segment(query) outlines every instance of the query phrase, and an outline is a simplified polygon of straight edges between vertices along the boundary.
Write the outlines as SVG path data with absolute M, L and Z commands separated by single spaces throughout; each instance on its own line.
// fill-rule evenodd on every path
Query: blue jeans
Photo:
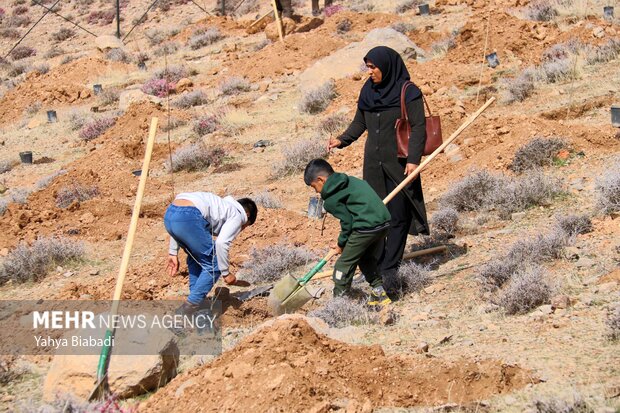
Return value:
M 215 246 L 211 232 L 210 223 L 203 217 L 198 209 L 193 207 L 169 205 L 164 217 L 164 224 L 167 231 L 178 243 L 181 248 L 187 253 L 187 263 L 189 274 L 189 285 L 190 293 L 187 300 L 193 304 L 200 304 L 219 278 L 220 274 L 217 262 Z

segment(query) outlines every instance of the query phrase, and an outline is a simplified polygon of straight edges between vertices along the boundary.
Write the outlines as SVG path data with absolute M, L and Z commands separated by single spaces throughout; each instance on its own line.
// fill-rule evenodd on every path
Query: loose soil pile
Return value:
M 247 337 L 234 349 L 221 355 L 213 362 L 175 378 L 170 384 L 152 396 L 140 410 L 147 412 L 188 411 L 204 412 L 291 411 L 307 411 L 325 406 L 323 411 L 328 411 L 332 405 L 344 401 L 350 406 L 357 406 L 353 411 L 368 411 L 372 408 L 382 406 L 409 407 L 419 405 L 432 405 L 450 402 L 465 403 L 486 398 L 494 394 L 506 393 L 524 386 L 534 380 L 528 371 L 496 361 L 470 361 L 462 359 L 452 362 L 430 359 L 386 356 L 380 346 L 363 346 L 347 344 L 317 333 L 306 321 L 297 319 L 281 319 Z

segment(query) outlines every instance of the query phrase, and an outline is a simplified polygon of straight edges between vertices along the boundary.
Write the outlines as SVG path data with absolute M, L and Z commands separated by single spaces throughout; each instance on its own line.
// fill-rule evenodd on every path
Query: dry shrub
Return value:
M 60 64 L 63 65 L 67 64 L 81 57 L 81 55 L 67 55 L 62 59 Z
M 116 120 L 115 118 L 100 118 L 92 121 L 83 126 L 79 133 L 79 137 L 83 140 L 88 141 L 95 139 L 104 133 L 104 132 L 115 124 Z
M 10 55 L 13 60 L 19 60 L 30 57 L 35 56 L 36 56 L 36 50 L 33 48 L 26 46 L 17 46 L 11 51 Z
M 433 55 L 438 56 L 446 54 L 449 51 L 455 48 L 457 44 L 455 36 L 451 36 L 447 38 L 436 42 L 431 45 L 431 51 Z
M 433 214 L 431 221 L 431 226 L 440 231 L 444 232 L 448 234 L 454 234 L 458 229 L 458 221 L 459 215 L 455 208 L 446 207 L 441 209 Z
M 15 164 L 15 162 L 14 161 L 4 160 L 2 161 L 0 161 L 0 174 L 3 174 L 8 172 L 11 171 Z
M 187 121 L 186 121 L 182 119 L 171 117 L 162 123 L 161 129 L 163 132 L 167 132 L 175 129 L 179 127 L 183 126 L 187 124 Z
M 141 89 L 144 93 L 162 98 L 168 96 L 175 88 L 176 84 L 165 79 L 153 78 L 144 83 Z
M 7 26 L 12 27 L 26 27 L 30 25 L 31 21 L 30 17 L 26 15 L 13 15 L 8 19 Z
M 539 137 L 535 137 L 529 142 L 518 149 L 510 166 L 511 169 L 517 173 L 521 173 L 525 171 L 552 164 L 559 151 L 568 147 L 567 141 L 563 138 L 553 137 L 549 138 Z
M 531 67 L 522 71 L 517 77 L 510 79 L 502 79 L 501 83 L 503 87 L 503 101 L 508 104 L 516 102 L 520 102 L 531 96 L 535 89 L 535 85 L 534 82 L 537 76 L 536 69 Z
M 5 386 L 18 381 L 28 371 L 24 368 L 17 367 L 15 362 L 15 358 L 9 356 L 0 360 L 0 385 Z
M 206 30 L 202 29 L 196 30 L 192 36 L 188 41 L 188 44 L 192 50 L 196 50 L 201 48 L 207 46 L 211 45 L 224 38 L 225 36 L 221 33 L 219 29 L 215 28 L 210 28 Z
M 200 90 L 196 90 L 184 94 L 178 98 L 173 102 L 173 106 L 179 108 L 187 109 L 191 107 L 203 105 L 209 102 L 206 94 Z
M 556 221 L 555 225 L 558 230 L 564 232 L 570 239 L 580 234 L 584 234 L 592 231 L 593 229 L 592 223 L 590 218 L 586 215 L 580 215 L 571 214 L 563 216 L 556 216 Z
M 387 293 L 391 296 L 401 298 L 407 295 L 420 291 L 432 282 L 429 269 L 428 267 L 422 266 L 412 261 L 408 261 L 401 264 L 397 271 L 391 271 L 383 274 L 383 285 Z
M 32 72 L 35 72 L 41 75 L 43 75 L 49 72 L 50 68 L 50 66 L 46 63 L 42 63 L 37 65 L 32 69 Z
M 616 341 L 620 340 L 620 303 L 616 303 L 610 311 L 609 311 L 606 323 L 608 328 L 607 338 L 612 341 Z
M 119 101 L 120 95 L 120 90 L 115 88 L 108 89 L 104 89 L 98 96 L 99 103 L 103 106 L 112 105 Z
M 74 36 L 75 35 L 75 31 L 69 28 L 62 28 L 56 32 L 53 33 L 51 37 L 54 41 L 61 42 L 70 38 Z
M 578 72 L 575 63 L 572 59 L 566 58 L 564 59 L 554 60 L 543 63 L 539 68 L 540 79 L 547 83 L 556 83 L 577 78 Z
M 219 84 L 219 89 L 223 95 L 227 96 L 249 91 L 251 88 L 251 84 L 245 79 L 241 77 L 235 76 L 226 79 Z
M 1 30 L 0 31 L 0 37 L 5 38 L 12 39 L 16 39 L 20 37 L 20 34 L 18 30 L 13 28 L 5 28 Z
M 272 43 L 271 40 L 267 39 L 262 39 L 260 42 L 255 45 L 254 45 L 252 49 L 256 52 L 261 50 L 267 46 Z
M 240 6 L 235 5 L 236 9 L 235 13 L 237 16 L 241 16 L 250 13 L 258 12 L 260 7 L 258 0 L 246 0 L 239 5 Z
M 410 10 L 412 10 L 416 8 L 418 4 L 418 0 L 406 0 L 401 2 L 395 7 L 394 12 L 397 14 L 401 14 L 405 13 Z
M 336 31 L 338 34 L 342 34 L 346 33 L 350 31 L 352 26 L 352 22 L 348 19 L 346 18 L 337 23 L 336 27 Z
M 68 118 L 69 126 L 71 130 L 76 131 L 82 128 L 90 119 L 89 115 L 84 112 L 79 111 L 74 108 L 69 114 Z
M 572 400 L 570 400 L 551 398 L 537 399 L 532 402 L 530 411 L 533 413 L 595 413 L 595 410 L 587 404 L 579 394 L 574 394 Z
M 320 121 L 318 125 L 318 132 L 322 134 L 329 135 L 335 135 L 343 132 L 343 131 L 349 122 L 347 118 L 344 114 L 339 113 L 335 113 L 327 116 Z
M 270 209 L 277 209 L 282 208 L 282 204 L 281 200 L 275 197 L 267 191 L 263 191 L 253 197 L 253 200 L 259 205 L 265 208 Z
M 521 271 L 527 267 L 555 259 L 561 258 L 565 246 L 570 243 L 570 237 L 563 231 L 559 231 L 555 230 L 545 235 L 539 235 L 535 237 L 523 239 L 516 242 L 511 246 L 506 254 L 483 265 L 478 272 L 477 278 L 481 286 L 484 291 L 494 291 L 503 286 L 519 271 Z
M 16 7 L 12 10 L 12 14 L 16 16 L 22 15 L 27 13 L 29 9 L 27 8 L 29 7 L 21 5 Z
M 597 206 L 604 214 L 608 214 L 620 212 L 620 159 L 609 169 L 605 170 L 596 182 L 595 190 L 597 195 Z
M 58 265 L 63 265 L 81 260 L 85 253 L 83 244 L 64 238 L 40 238 L 30 245 L 21 242 L 17 247 L 10 252 L 0 267 L 0 284 L 3 284 L 10 280 L 16 283 L 21 283 L 30 281 L 35 282 L 45 277 L 50 269 Z
M 36 182 L 35 187 L 38 190 L 44 189 L 46 187 L 57 177 L 63 175 L 67 173 L 67 171 L 63 169 L 60 170 L 55 172 L 40 179 Z
M 415 30 L 415 26 L 413 24 L 402 22 L 399 22 L 392 24 L 391 28 L 398 32 L 399 32 L 406 35 L 408 33 L 414 30 Z
M 69 206 L 75 202 L 83 202 L 94 198 L 99 195 L 99 191 L 97 187 L 93 186 L 74 185 L 61 188 L 56 194 L 56 205 L 60 208 L 65 208 Z
M 127 53 L 121 48 L 113 48 L 108 50 L 105 54 L 105 58 L 108 60 L 118 62 L 126 63 L 130 63 L 131 61 L 131 56 Z
M 357 326 L 377 323 L 378 319 L 376 312 L 371 312 L 367 307 L 363 301 L 344 296 L 330 298 L 324 305 L 319 308 L 309 312 L 307 316 L 320 318 L 327 323 L 330 327 L 341 328 L 353 325 Z
M 58 395 L 55 397 L 54 401 L 45 403 L 38 405 L 36 403 L 30 402 L 21 407 L 17 410 L 22 413 L 45 413 L 60 412 L 83 413 L 137 413 L 137 406 L 125 403 L 121 404 L 120 399 L 115 394 L 107 394 L 103 400 L 87 401 L 81 400 L 73 397 L 69 394 Z
M 173 41 L 169 41 L 160 45 L 154 52 L 155 56 L 162 57 L 164 56 L 171 55 L 177 52 L 179 48 L 179 44 L 178 43 Z
M 530 20 L 544 22 L 549 21 L 553 19 L 559 15 L 558 11 L 554 7 L 552 3 L 548 0 L 541 0 L 528 4 L 530 5 L 524 10 L 525 17 Z
M 337 95 L 335 88 L 335 83 L 331 80 L 325 83 L 321 86 L 315 89 L 310 90 L 303 94 L 298 106 L 299 110 L 304 113 L 315 114 L 319 113 L 325 110 Z
M 204 115 L 196 120 L 193 126 L 193 130 L 197 135 L 201 136 L 201 137 L 214 132 L 218 129 L 220 122 L 219 117 L 212 114 L 207 114 L 209 115 Z
M 156 71 L 153 76 L 153 79 L 164 79 L 172 83 L 176 84 L 180 79 L 185 78 L 189 75 L 189 71 L 183 66 L 177 66 L 170 66 L 166 68 Z
M 328 153 L 326 147 L 325 142 L 315 138 L 306 140 L 284 147 L 282 151 L 283 156 L 283 160 L 273 165 L 272 174 L 275 178 L 292 174 L 301 171 L 303 171 L 309 161 L 313 159 L 325 157 Z
M 40 101 L 36 101 L 24 109 L 24 113 L 28 116 L 32 116 L 36 114 L 41 110 L 42 104 Z
M 28 72 L 30 70 L 30 66 L 26 64 L 20 63 L 16 64 L 12 64 L 9 69 L 6 75 L 10 78 L 14 78 Z
M 561 180 L 545 175 L 539 171 L 531 171 L 519 177 L 514 178 L 502 175 L 492 175 L 486 171 L 480 171 L 467 176 L 455 184 L 442 196 L 440 203 L 442 207 L 451 207 L 459 211 L 481 211 L 496 210 L 502 217 L 507 218 L 511 213 L 524 210 L 529 207 L 546 204 L 555 196 L 563 192 Z
M 553 288 L 548 276 L 543 268 L 538 266 L 531 266 L 520 270 L 515 273 L 506 286 L 500 293 L 497 301 L 500 306 L 503 307 L 507 314 L 522 314 L 527 312 L 536 307 L 549 303 L 553 292 Z
M 307 264 L 316 260 L 318 256 L 305 248 L 287 244 L 275 244 L 260 249 L 252 248 L 249 259 L 244 262 L 239 275 L 241 279 L 245 280 L 252 283 L 265 283 L 277 281 L 283 276 Z
M 190 172 L 204 170 L 211 166 L 219 166 L 222 162 L 225 155 L 224 149 L 220 148 L 210 148 L 200 142 L 198 143 L 189 145 L 181 148 L 174 152 L 172 156 L 172 172 L 185 171 Z M 168 167 L 170 170 L 170 166 L 168 163 Z
M 114 20 L 116 15 L 116 11 L 112 9 L 107 11 L 102 10 L 92 11 L 87 17 L 87 23 L 95 25 L 107 25 L 111 24 Z
M 586 49 L 586 60 L 588 64 L 593 65 L 591 64 L 606 63 L 616 59 L 620 54 L 620 39 L 611 39 L 606 43 L 599 46 L 591 46 Z

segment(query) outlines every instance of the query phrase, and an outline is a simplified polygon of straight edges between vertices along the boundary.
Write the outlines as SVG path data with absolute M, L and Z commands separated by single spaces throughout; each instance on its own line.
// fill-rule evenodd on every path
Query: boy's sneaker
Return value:
M 371 288 L 371 292 L 366 305 L 373 306 L 384 306 L 389 304 L 393 301 L 387 296 L 387 294 L 382 286 L 379 287 Z

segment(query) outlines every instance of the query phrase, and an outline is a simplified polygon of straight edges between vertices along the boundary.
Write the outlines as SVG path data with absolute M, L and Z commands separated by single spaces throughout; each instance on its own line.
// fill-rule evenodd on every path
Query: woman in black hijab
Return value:
M 422 94 L 419 88 L 413 84 L 406 89 L 405 101 L 411 130 L 407 158 L 398 158 L 395 123 L 401 117 L 400 96 L 403 83 L 410 80 L 410 76 L 400 55 L 390 47 L 380 46 L 370 50 L 364 59 L 370 77 L 363 86 L 359 96 L 357 112 L 351 124 L 341 136 L 330 140 L 329 148 L 343 148 L 353 143 L 367 130 L 368 134 L 364 152 L 363 178 L 369 183 L 381 198 L 385 198 L 399 183 L 420 164 L 426 140 L 425 119 Z M 391 215 L 391 225 L 382 254 L 379 260 L 379 267 L 383 275 L 396 271 L 401 262 L 408 234 L 430 234 L 427 220 L 420 177 L 418 177 L 392 200 L 387 205 Z

